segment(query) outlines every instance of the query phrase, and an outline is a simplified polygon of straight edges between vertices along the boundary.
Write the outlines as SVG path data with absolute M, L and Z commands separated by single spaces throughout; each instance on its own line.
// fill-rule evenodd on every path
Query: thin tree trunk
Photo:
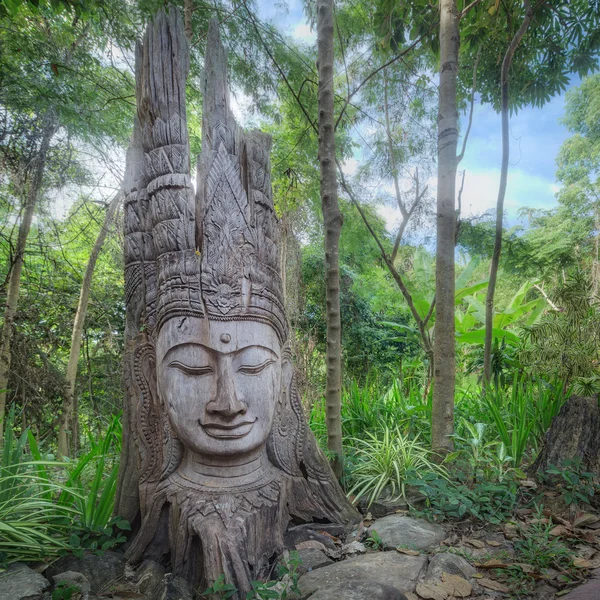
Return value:
M 458 129 L 457 88 L 459 37 L 459 24 L 455 0 L 440 0 L 440 71 L 438 129 L 438 170 L 437 215 L 436 282 L 436 319 L 434 329 L 434 381 L 432 415 L 432 448 L 441 455 L 453 449 L 455 373 L 455 337 L 454 314 L 455 278 L 454 240 L 455 236 L 455 207 Z
M 78 443 L 74 436 L 78 430 L 78 416 L 75 410 L 76 404 L 75 389 L 77 370 L 81 346 L 83 330 L 86 316 L 92 280 L 97 260 L 105 240 L 109 228 L 121 199 L 121 193 L 117 193 L 108 207 L 103 224 L 96 240 L 89 259 L 81 287 L 78 305 L 73 326 L 70 353 L 66 371 L 66 390 L 59 427 L 58 442 L 59 453 L 63 456 L 69 456 L 68 432 L 72 430 L 72 439 L 71 450 L 75 450 Z
M 491 264 L 489 281 L 486 298 L 486 313 L 484 351 L 484 366 L 483 387 L 486 388 L 491 378 L 492 338 L 494 307 L 494 297 L 502 245 L 503 217 L 504 201 L 506 192 L 510 150 L 509 131 L 509 71 L 514 54 L 530 24 L 533 14 L 529 0 L 524 0 L 526 15 L 519 29 L 513 38 L 504 56 L 501 72 L 501 103 L 502 125 L 502 158 L 500 182 L 497 201 L 496 214 L 495 241 Z
M 593 295 L 594 299 L 598 296 L 598 292 L 600 280 L 600 210 L 597 202 L 594 212 L 596 233 L 595 240 L 595 250 L 592 268 L 592 276 Z
M 184 0 L 184 32 L 188 42 L 191 42 L 193 32 L 192 29 L 193 0 Z
M 13 329 L 20 292 L 21 275 L 24 262 L 24 253 L 33 218 L 41 189 L 48 151 L 52 139 L 57 129 L 54 113 L 50 110 L 45 116 L 40 147 L 30 167 L 31 176 L 22 219 L 19 228 L 17 243 L 9 278 L 2 331 L 0 341 L 0 422 L 5 418 L 8 382 L 11 363 L 11 352 Z M 4 426 L 0 426 L 0 444 L 2 443 Z
M 341 414 L 341 328 L 339 274 L 339 241 L 343 218 L 339 209 L 338 198 L 335 153 L 334 98 L 333 78 L 334 46 L 333 0 L 317 0 L 317 29 L 319 85 L 318 98 L 319 122 L 319 157 L 321 172 L 321 181 L 320 186 L 325 235 L 326 319 L 327 327 L 326 372 L 326 408 L 328 439 L 328 448 L 333 454 L 332 466 L 336 476 L 340 477 L 343 469 Z

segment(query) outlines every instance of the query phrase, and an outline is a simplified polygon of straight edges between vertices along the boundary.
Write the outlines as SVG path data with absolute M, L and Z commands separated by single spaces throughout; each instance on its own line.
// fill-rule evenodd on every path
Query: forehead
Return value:
M 272 327 L 264 323 L 246 320 L 240 321 L 217 321 L 194 317 L 177 317 L 169 320 L 162 326 L 158 335 L 156 351 L 158 362 L 172 348 L 179 345 L 192 343 L 201 344 L 222 353 L 229 353 L 250 346 L 258 345 L 266 347 L 274 351 L 277 355 L 281 355 L 281 347 L 275 331 Z

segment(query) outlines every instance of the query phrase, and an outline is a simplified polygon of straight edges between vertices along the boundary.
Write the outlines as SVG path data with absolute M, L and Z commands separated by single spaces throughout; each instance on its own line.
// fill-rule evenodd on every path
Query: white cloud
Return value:
M 301 23 L 296 25 L 292 31 L 292 36 L 296 38 L 304 41 L 310 44 L 314 43 L 316 40 L 316 32 L 313 32 L 309 25 Z
M 352 176 L 356 174 L 359 165 L 359 161 L 353 157 L 345 160 L 343 164 L 343 170 L 344 174 L 348 176 Z

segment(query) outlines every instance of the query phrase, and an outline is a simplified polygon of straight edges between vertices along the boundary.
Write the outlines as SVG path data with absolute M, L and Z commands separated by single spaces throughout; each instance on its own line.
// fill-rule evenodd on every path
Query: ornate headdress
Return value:
M 217 50 L 206 57 L 204 95 L 203 146 L 197 174 L 198 188 L 195 200 L 190 174 L 190 158 L 185 107 L 185 79 L 189 65 L 187 42 L 184 37 L 164 36 L 167 27 L 175 30 L 179 12 L 161 12 L 146 32 L 143 51 L 138 47 L 138 112 L 145 163 L 145 187 L 140 176 L 140 160 L 133 149 L 129 152 L 126 192 L 131 199 L 127 204 L 127 301 L 136 295 L 146 295 L 146 325 L 159 328 L 170 318 L 184 315 L 206 317 L 210 320 L 259 320 L 274 327 L 283 343 L 287 337 L 287 323 L 284 312 L 282 284 L 279 272 L 278 227 L 272 199 L 269 163 L 270 137 L 256 130 L 245 135 L 238 127 L 230 110 L 225 51 L 220 42 L 217 22 L 211 23 L 207 44 Z M 165 63 L 153 47 L 170 43 L 173 62 Z M 178 69 L 178 77 L 164 69 Z M 152 269 L 157 274 L 152 282 Z

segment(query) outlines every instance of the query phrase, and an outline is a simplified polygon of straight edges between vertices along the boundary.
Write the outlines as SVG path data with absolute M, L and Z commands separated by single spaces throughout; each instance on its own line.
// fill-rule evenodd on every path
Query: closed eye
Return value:
M 266 361 L 260 364 L 256 365 L 243 365 L 238 368 L 238 372 L 243 374 L 252 375 L 256 375 L 260 373 L 264 370 L 270 365 L 276 362 L 272 359 L 267 359 Z
M 209 365 L 196 367 L 192 366 L 186 365 L 178 361 L 173 361 L 167 366 L 175 368 L 189 375 L 200 376 L 209 374 L 214 372 L 214 369 Z

